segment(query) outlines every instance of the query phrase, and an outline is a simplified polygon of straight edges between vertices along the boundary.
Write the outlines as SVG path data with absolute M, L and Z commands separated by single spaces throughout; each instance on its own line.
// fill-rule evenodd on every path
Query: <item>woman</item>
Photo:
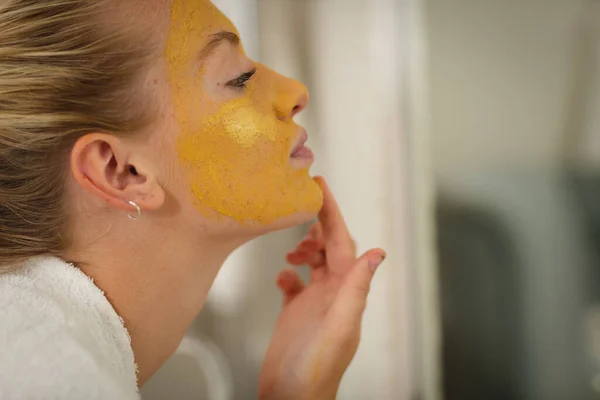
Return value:
M 308 176 L 313 154 L 305 147 L 306 133 L 292 120 L 308 103 L 306 87 L 247 58 L 235 27 L 207 0 L 4 0 L 0 5 L 0 261 L 5 273 L 0 276 L 0 352 L 0 399 L 130 399 L 175 350 L 191 322 L 200 311 L 219 268 L 234 249 L 261 234 L 319 218 L 304 241 L 287 256 L 290 264 L 312 266 L 311 283 L 305 286 L 294 271 L 283 271 L 276 280 L 284 296 L 284 304 L 261 373 L 259 399 L 332 399 L 358 345 L 361 319 L 372 275 L 385 256 L 382 250 L 374 249 L 357 259 L 352 241 L 333 196 L 324 181 Z

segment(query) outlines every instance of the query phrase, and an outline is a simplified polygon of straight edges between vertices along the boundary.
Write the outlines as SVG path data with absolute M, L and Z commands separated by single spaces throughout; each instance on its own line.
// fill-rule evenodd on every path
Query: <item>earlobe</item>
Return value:
M 155 210 L 161 207 L 165 199 L 164 191 L 157 182 L 155 174 L 150 169 L 145 167 L 143 158 L 139 155 L 133 153 L 132 149 L 125 143 L 115 136 L 107 134 L 89 134 L 80 138 L 73 147 L 70 160 L 71 172 L 76 182 L 85 190 L 120 210 L 133 211 L 130 202 L 134 202 L 143 210 Z

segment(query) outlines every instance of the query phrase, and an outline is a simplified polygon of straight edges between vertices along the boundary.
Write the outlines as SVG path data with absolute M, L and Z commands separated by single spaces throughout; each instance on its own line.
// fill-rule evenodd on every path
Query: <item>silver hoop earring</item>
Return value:
M 132 219 L 133 220 L 139 220 L 141 217 L 141 210 L 139 206 L 134 202 L 132 201 L 128 201 L 127 203 L 132 206 L 136 209 L 136 215 L 133 215 L 130 213 L 127 214 L 128 218 Z

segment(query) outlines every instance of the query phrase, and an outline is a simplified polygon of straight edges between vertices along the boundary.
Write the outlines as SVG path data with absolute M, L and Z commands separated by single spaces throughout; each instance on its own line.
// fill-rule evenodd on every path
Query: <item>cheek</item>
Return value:
M 250 171 L 257 173 L 265 170 L 286 169 L 287 155 L 285 148 L 291 145 L 291 135 L 286 135 L 283 129 L 278 130 L 278 122 L 273 118 L 258 112 L 254 108 L 243 102 L 233 102 L 221 108 L 218 113 L 202 118 L 195 124 L 196 128 L 186 130 L 178 144 L 179 155 L 186 162 L 192 165 L 194 169 L 208 169 L 226 173 L 229 178 L 236 173 L 240 176 L 248 175 Z
M 201 204 L 239 221 L 253 221 L 268 223 L 282 216 L 291 214 L 301 207 L 296 204 L 296 198 L 301 185 L 297 188 L 299 183 L 307 184 L 308 176 L 306 171 L 293 171 L 289 166 L 288 155 L 295 129 L 280 123 L 275 118 L 258 112 L 254 108 L 236 104 L 226 108 L 216 115 L 205 118 L 196 133 L 182 135 L 178 148 L 179 156 L 186 164 L 191 166 L 192 174 L 190 182 L 192 192 Z
M 262 139 L 272 142 L 276 141 L 277 123 L 273 119 L 247 108 L 238 108 L 224 115 L 221 122 L 222 122 L 224 137 L 232 140 L 242 148 L 249 149 L 256 147 L 258 141 Z

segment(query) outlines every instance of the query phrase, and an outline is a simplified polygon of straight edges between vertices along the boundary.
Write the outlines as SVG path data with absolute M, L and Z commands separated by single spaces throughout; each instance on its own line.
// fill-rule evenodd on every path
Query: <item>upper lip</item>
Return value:
M 308 135 L 305 129 L 302 128 L 298 137 L 296 140 L 296 143 L 291 152 L 290 155 L 292 155 L 302 148 L 304 146 L 308 139 Z

